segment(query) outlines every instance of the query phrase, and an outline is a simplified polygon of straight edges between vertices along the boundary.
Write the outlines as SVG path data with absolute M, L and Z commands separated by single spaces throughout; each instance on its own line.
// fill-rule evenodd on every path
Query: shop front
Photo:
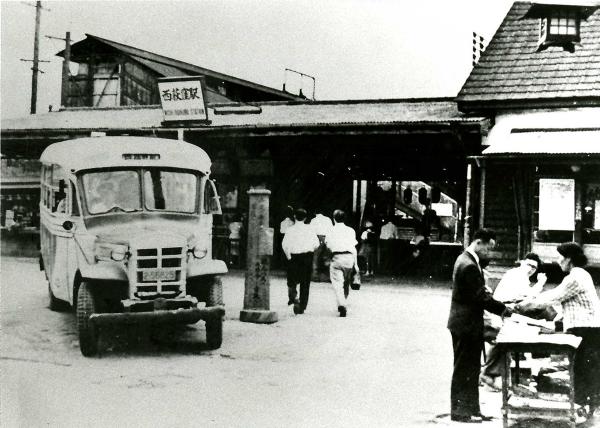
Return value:
M 516 260 L 529 251 L 535 251 L 547 264 L 557 260 L 558 254 L 555 249 L 558 244 L 573 241 L 581 244 L 589 260 L 589 266 L 595 270 L 600 269 L 600 108 L 588 108 L 568 111 L 543 111 L 518 114 L 500 115 L 486 142 L 489 146 L 477 160 L 485 177 L 484 201 L 481 216 L 486 226 L 499 228 L 506 238 L 498 255 L 502 259 L 508 262 Z

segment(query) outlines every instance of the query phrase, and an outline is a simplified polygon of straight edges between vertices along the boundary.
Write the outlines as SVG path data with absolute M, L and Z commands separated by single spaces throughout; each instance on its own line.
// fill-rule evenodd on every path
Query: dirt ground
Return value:
M 5 427 L 97 427 L 116 426 L 139 427 L 339 427 L 412 427 L 453 425 L 440 415 L 448 413 L 452 356 L 450 335 L 445 327 L 450 295 L 450 284 L 407 283 L 399 279 L 366 283 L 361 290 L 351 293 L 348 318 L 338 318 L 333 293 L 326 282 L 313 284 L 306 314 L 295 316 L 287 305 L 287 290 L 281 274 L 271 279 L 271 309 L 278 312 L 279 322 L 269 325 L 241 323 L 238 317 L 243 304 L 244 279 L 241 271 L 224 277 L 226 312 L 223 346 L 217 350 L 206 350 L 203 323 L 166 329 L 115 329 L 103 332 L 100 358 L 85 358 L 79 353 L 74 314 L 52 312 L 47 307 L 46 284 L 35 259 L 2 258 L 1 290 L 1 407 L 0 426 Z M 483 427 L 500 427 L 500 394 L 482 388 L 483 411 L 497 418 Z M 512 426 L 548 426 L 531 422 Z

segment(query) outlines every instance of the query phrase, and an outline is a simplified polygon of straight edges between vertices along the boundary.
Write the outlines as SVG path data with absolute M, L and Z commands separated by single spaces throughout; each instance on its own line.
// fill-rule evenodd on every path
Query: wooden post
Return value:
M 32 72 L 32 84 L 31 99 L 30 114 L 36 114 L 37 98 L 38 77 L 39 69 L 39 35 L 40 29 L 41 7 L 41 1 L 37 0 L 36 3 L 35 32 L 34 39 L 34 52 Z
M 269 280 L 270 258 L 273 253 L 273 229 L 268 227 L 269 223 L 269 196 L 271 192 L 265 189 L 251 189 L 247 192 L 249 197 L 249 211 L 247 243 L 247 267 L 245 280 L 244 308 L 240 313 L 240 321 L 258 323 L 273 323 L 278 321 L 277 313 L 270 310 L 270 285 Z
M 71 53 L 70 55 L 71 48 L 70 45 L 70 32 L 66 32 L 64 57 L 62 71 L 61 97 L 61 107 L 67 106 L 68 95 L 69 91 L 69 84 L 70 68 L 69 66 Z

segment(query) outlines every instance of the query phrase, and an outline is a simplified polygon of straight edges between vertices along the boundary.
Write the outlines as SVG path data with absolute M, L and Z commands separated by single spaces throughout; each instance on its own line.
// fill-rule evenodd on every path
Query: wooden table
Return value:
M 509 332 L 504 327 L 500 331 L 496 341 L 498 348 L 504 355 L 504 372 L 502 378 L 502 391 L 503 403 L 502 407 L 503 419 L 503 427 L 508 428 L 509 413 L 516 417 L 537 417 L 556 420 L 568 420 L 573 428 L 575 428 L 576 412 L 574 397 L 574 373 L 573 366 L 575 354 L 582 338 L 573 335 L 561 333 L 549 334 L 515 334 L 514 328 Z M 516 394 L 512 382 L 510 369 L 512 354 L 516 354 L 515 362 L 516 378 L 515 384 L 519 384 L 519 354 L 527 352 L 561 354 L 567 356 L 569 363 L 569 402 L 551 402 L 537 398 L 530 398 L 524 399 Z

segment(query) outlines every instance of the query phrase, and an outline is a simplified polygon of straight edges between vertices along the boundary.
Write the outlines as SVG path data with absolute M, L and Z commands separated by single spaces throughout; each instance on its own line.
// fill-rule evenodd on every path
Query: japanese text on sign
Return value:
M 188 80 L 183 79 L 159 81 L 159 92 L 165 121 L 203 121 L 207 120 L 207 116 L 200 78 L 193 78 Z

